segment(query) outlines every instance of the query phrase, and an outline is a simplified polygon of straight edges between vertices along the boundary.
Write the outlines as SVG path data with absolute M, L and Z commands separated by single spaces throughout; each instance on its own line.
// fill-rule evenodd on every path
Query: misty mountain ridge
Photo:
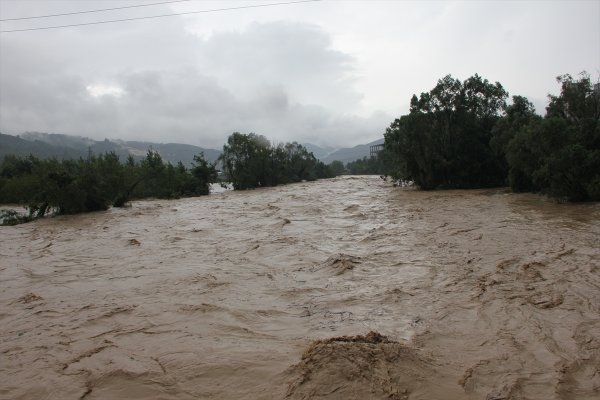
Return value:
M 16 136 L 8 135 L 0 133 L 0 158 L 10 154 L 25 156 L 32 154 L 37 157 L 44 158 L 55 157 L 60 159 L 83 158 L 87 157 L 90 150 L 93 154 L 102 154 L 108 152 L 114 152 L 124 161 L 130 154 L 137 160 L 143 159 L 149 149 L 157 151 L 165 161 L 175 164 L 180 161 L 186 165 L 191 165 L 194 156 L 202 152 L 208 162 L 216 162 L 222 151 L 193 145 L 178 143 L 160 143 L 141 141 L 127 141 L 119 139 L 106 139 L 98 141 L 87 137 L 62 134 L 35 132 L 26 132 Z M 370 145 L 383 143 L 383 138 L 370 143 L 355 146 L 351 148 L 337 148 L 330 146 L 323 147 L 310 143 L 301 144 L 318 159 L 328 164 L 337 159 L 345 163 L 357 160 L 369 155 Z
M 90 150 L 93 154 L 102 154 L 108 152 L 114 152 L 124 161 L 130 154 L 137 160 L 143 159 L 149 149 L 157 151 L 165 161 L 175 164 L 180 161 L 189 167 L 193 161 L 193 157 L 199 153 L 203 153 L 208 162 L 216 162 L 222 151 L 193 145 L 174 143 L 160 143 L 136 141 L 126 141 L 118 139 L 105 139 L 100 142 L 86 137 L 61 134 L 34 132 L 26 132 L 20 135 L 15 136 L 0 134 L 0 157 L 10 154 L 25 156 L 30 154 L 43 158 L 54 157 L 62 159 L 87 157 Z
M 370 157 L 370 146 L 384 143 L 384 137 L 376 140 L 369 143 L 365 144 L 358 145 L 351 148 L 342 148 L 335 151 L 329 154 L 320 160 L 324 162 L 324 163 L 328 164 L 336 160 L 343 162 L 345 164 L 366 157 Z
M 328 146 L 323 147 L 312 143 L 302 143 L 302 147 L 303 146 L 310 152 L 312 152 L 315 157 L 321 161 L 330 154 L 339 149 L 339 148 Z
M 304 147 L 315 155 L 316 158 L 322 161 L 326 164 L 329 164 L 335 160 L 343 162 L 344 164 L 371 156 L 370 155 L 370 146 L 384 143 L 384 138 L 381 138 L 366 144 L 361 144 L 350 148 L 322 147 L 309 143 L 303 143 Z

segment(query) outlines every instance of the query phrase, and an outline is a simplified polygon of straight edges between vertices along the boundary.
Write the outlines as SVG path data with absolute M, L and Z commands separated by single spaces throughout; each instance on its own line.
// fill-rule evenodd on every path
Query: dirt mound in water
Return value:
M 374 331 L 365 335 L 336 337 L 313 342 L 305 351 L 300 362 L 288 371 L 292 377 L 285 399 L 400 399 L 419 398 L 424 389 L 437 385 L 430 380 L 437 375 L 431 363 L 415 349 L 392 340 Z

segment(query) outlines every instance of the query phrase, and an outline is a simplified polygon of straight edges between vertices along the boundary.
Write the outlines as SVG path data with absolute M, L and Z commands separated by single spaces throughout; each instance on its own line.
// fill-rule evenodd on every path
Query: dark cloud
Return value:
M 289 22 L 253 23 L 242 31 L 217 32 L 204 40 L 185 31 L 179 19 L 175 18 L 158 23 L 138 22 L 81 28 L 0 35 L 0 131 L 11 134 L 32 130 L 81 135 L 99 139 L 112 138 L 183 142 L 219 148 L 232 131 L 258 132 L 275 141 L 310 141 L 325 145 L 354 145 L 380 136 L 391 118 L 384 115 L 362 118 L 353 115 L 362 97 L 352 87 L 353 57 L 331 48 L 331 38 L 318 26 Z M 12 15 L 41 14 L 50 10 L 46 3 L 34 3 L 41 7 L 31 11 L 22 6 L 10 10 Z M 87 8 L 111 6 L 104 2 L 86 3 Z
M 304 103 L 316 102 L 348 111 L 356 107 L 362 96 L 352 88 L 352 76 L 354 60 L 350 55 L 332 49 L 331 38 L 321 29 L 313 25 L 285 22 L 275 22 L 266 24 L 253 23 L 243 32 L 234 32 L 216 33 L 203 43 L 199 56 L 199 64 L 203 70 L 214 71 L 225 85 L 242 91 L 244 95 L 253 90 L 256 85 L 274 83 L 285 86 L 290 96 Z
M 327 145 L 352 145 L 378 139 L 393 118 L 407 112 L 410 95 L 432 89 L 439 78 L 449 74 L 463 80 L 476 73 L 492 81 L 500 81 L 510 93 L 527 96 L 543 114 L 547 93 L 557 93 L 556 75 L 586 70 L 597 77 L 600 54 L 599 2 L 583 1 L 555 2 L 411 2 L 362 2 L 318 2 L 150 20 L 43 31 L 0 34 L 0 130 L 10 134 L 33 129 L 94 137 L 175 141 L 219 148 L 232 131 L 254 131 L 277 141 L 309 141 Z M 1 30 L 57 23 L 62 24 L 224 7 L 222 2 L 202 1 L 68 17 L 53 21 L 0 22 Z M 45 1 L 0 0 L 2 18 L 139 4 L 128 0 Z M 227 2 L 236 5 L 250 4 L 250 0 Z

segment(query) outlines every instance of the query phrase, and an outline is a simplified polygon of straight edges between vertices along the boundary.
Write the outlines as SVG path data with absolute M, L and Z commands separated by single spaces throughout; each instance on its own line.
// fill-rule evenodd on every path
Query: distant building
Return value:
M 371 145 L 370 148 L 370 157 L 377 157 L 380 152 L 384 150 L 384 144 L 378 144 L 374 145 Z

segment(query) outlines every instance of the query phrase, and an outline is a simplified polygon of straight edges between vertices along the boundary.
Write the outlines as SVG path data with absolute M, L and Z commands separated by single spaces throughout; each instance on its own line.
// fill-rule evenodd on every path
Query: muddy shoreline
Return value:
M 375 177 L 344 177 L 331 180 L 170 201 L 138 201 L 128 209 L 52 218 L 12 227 L 0 227 L 0 399 L 197 399 L 370 398 L 419 399 L 596 399 L 600 394 L 600 204 L 557 204 L 534 195 L 492 190 L 425 192 L 395 188 Z M 313 342 L 333 337 L 365 335 L 372 330 L 381 333 L 389 342 Z

